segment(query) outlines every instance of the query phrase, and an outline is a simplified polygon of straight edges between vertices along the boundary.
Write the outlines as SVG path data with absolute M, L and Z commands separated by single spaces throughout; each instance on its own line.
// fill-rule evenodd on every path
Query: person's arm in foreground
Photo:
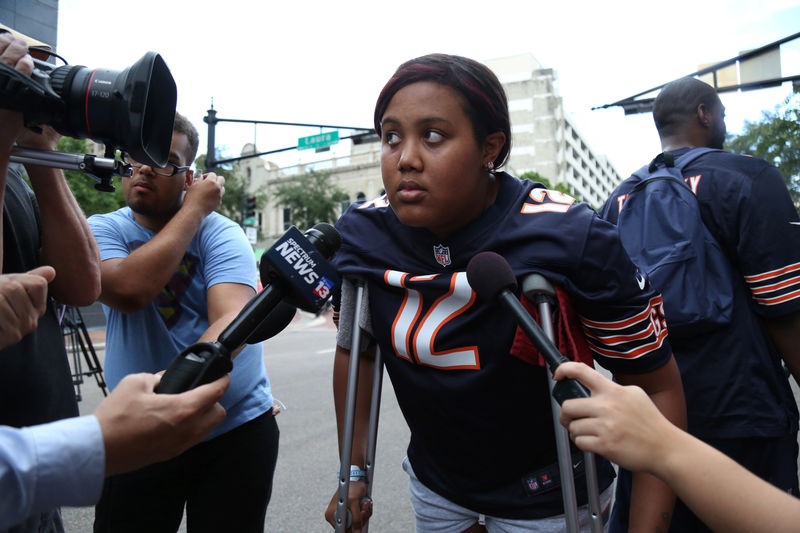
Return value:
M 220 206 L 224 179 L 210 172 L 194 183 L 188 188 L 181 207 L 163 228 L 151 239 L 124 258 L 105 259 L 101 264 L 102 291 L 100 301 L 119 312 L 134 312 L 142 309 L 153 302 L 176 271 L 188 247 L 206 216 Z
M 97 245 L 81 208 L 71 192 L 62 170 L 34 164 L 25 164 L 38 204 L 41 222 L 42 246 L 40 256 L 41 264 L 53 265 L 58 275 L 50 286 L 50 294 L 60 302 L 68 305 L 83 306 L 92 304 L 100 294 L 100 257 Z M 43 126 L 41 135 L 24 128 L 16 143 L 21 147 L 36 148 L 51 151 L 56 150 L 60 135 L 48 126 Z
M 100 496 L 103 477 L 129 471 L 176 456 L 205 438 L 225 417 L 225 410 L 217 403 L 229 385 L 229 376 L 178 395 L 155 394 L 154 390 L 160 379 L 156 374 L 134 374 L 125 377 L 106 399 L 101 402 L 93 414 L 20 429 L 0 426 L 0 513 L 0 530 L 19 522 L 32 513 L 63 505 L 85 506 L 94 504 Z
M 630 510 L 630 532 L 652 532 L 669 530 L 675 499 L 675 493 L 660 480 L 644 472 L 634 472 L 632 478 L 632 486 Z M 642 388 L 664 416 L 679 427 L 686 428 L 686 414 L 684 394 L 679 372 L 674 358 L 670 358 L 669 362 L 656 370 L 645 374 L 614 374 L 617 381 L 624 385 L 636 385 Z
M 38 325 L 38 319 L 46 312 L 48 283 L 52 282 L 55 276 L 55 272 L 51 266 L 41 266 L 26 273 L 12 274 L 0 274 L 0 349 L 17 343 L 24 337 L 35 330 Z
M 220 334 L 233 320 L 250 300 L 255 296 L 255 290 L 247 285 L 236 283 L 219 283 L 210 287 L 207 293 L 208 316 L 209 326 L 197 342 L 212 342 L 217 340 Z M 230 357 L 235 357 L 241 351 L 242 345 L 232 353 Z
M 359 375 L 352 450 L 350 464 L 365 468 L 369 427 L 369 416 L 373 384 L 375 348 L 372 347 L 363 352 L 359 360 Z M 340 456 L 343 438 L 350 358 L 350 351 L 337 345 L 333 373 L 333 388 L 339 440 Z M 367 523 L 372 513 L 372 501 L 362 501 L 367 493 L 366 480 L 350 481 L 347 507 L 352 515 L 352 527 L 346 531 L 358 533 Z M 337 508 L 338 490 L 333 496 L 325 512 L 325 519 L 335 528 L 335 513 Z
M 571 377 L 580 380 L 591 392 L 591 398 L 567 400 L 562 406 L 561 422 L 569 431 L 571 437 L 579 448 L 599 454 L 630 470 L 647 472 L 664 480 L 691 509 L 713 530 L 734 533 L 776 533 L 797 531 L 800 520 L 800 501 L 754 475 L 723 454 L 673 425 L 662 414 L 639 387 L 617 385 L 586 365 L 577 363 L 566 363 L 557 368 L 555 379 Z

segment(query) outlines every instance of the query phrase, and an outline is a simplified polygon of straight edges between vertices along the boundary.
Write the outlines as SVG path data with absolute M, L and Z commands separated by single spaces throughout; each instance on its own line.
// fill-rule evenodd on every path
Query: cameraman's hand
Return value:
M 34 148 L 51 151 L 56 150 L 61 134 L 55 131 L 52 127 L 43 125 L 41 133 L 37 133 L 28 128 L 23 128 L 17 139 L 17 144 L 21 147 L 30 148 Z
M 35 330 L 38 324 L 38 319 L 45 313 L 48 290 L 48 285 L 55 277 L 55 270 L 49 266 L 41 266 L 26 273 L 8 274 L 0 275 L 0 349 L 18 342 L 25 336 Z
M 198 176 L 188 189 L 184 198 L 183 208 L 196 209 L 202 212 L 204 216 L 214 211 L 220 206 L 222 197 L 224 193 L 224 188 L 225 178 L 214 173 L 206 173 L 208 174 Z
M 14 37 L 8 32 L 0 33 L 0 62 L 17 70 L 29 76 L 32 74 L 34 66 L 32 58 L 28 53 L 28 46 L 24 40 Z M 22 113 L 5 109 L 0 109 L 0 149 L 9 148 L 16 139 L 19 133 L 23 128 L 23 117 Z
M 113 475 L 137 469 L 152 463 L 172 458 L 203 440 L 225 417 L 225 410 L 218 402 L 230 384 L 230 378 L 228 374 L 213 382 L 180 394 L 156 394 L 154 391 L 160 381 L 160 376 L 143 373 L 127 375 L 105 400 L 101 402 L 94 412 L 100 423 L 106 451 L 106 476 Z

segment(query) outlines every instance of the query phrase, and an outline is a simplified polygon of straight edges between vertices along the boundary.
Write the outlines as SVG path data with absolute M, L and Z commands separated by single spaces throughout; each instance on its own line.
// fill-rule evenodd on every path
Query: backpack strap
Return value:
M 677 158 L 670 152 L 663 152 L 657 155 L 649 164 L 644 166 L 632 174 L 642 180 L 629 193 L 637 192 L 642 189 L 649 183 L 653 181 L 668 179 L 672 179 L 679 182 L 683 185 L 689 187 L 686 183 L 676 177 L 665 176 L 653 177 L 647 177 L 652 173 L 656 171 L 660 166 L 676 168 L 678 175 L 682 174 L 682 169 L 689 164 L 706 153 L 713 152 L 721 152 L 724 150 L 706 147 L 696 147 L 691 149 Z
M 704 154 L 711 152 L 722 152 L 723 150 L 714 148 L 704 147 L 696 147 L 691 149 L 684 154 L 674 159 L 674 165 L 678 170 L 682 170 L 686 166 Z

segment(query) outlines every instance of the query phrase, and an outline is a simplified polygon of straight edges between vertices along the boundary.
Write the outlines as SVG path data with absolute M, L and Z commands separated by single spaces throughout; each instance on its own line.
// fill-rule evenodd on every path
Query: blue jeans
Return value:
M 129 532 L 172 533 L 178 530 L 185 507 L 188 533 L 213 533 L 223 531 L 233 531 L 245 533 L 261 533 L 264 529 L 265 514 L 271 494 L 273 476 L 278 454 L 279 429 L 274 417 L 268 412 L 222 435 L 197 445 L 176 458 L 149 466 L 137 471 L 107 478 L 104 484 L 102 495 L 96 507 L 94 533 L 125 533 Z

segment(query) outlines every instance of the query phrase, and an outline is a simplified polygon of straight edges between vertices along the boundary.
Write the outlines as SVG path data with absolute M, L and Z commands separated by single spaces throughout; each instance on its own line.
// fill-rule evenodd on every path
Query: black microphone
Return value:
M 245 305 L 242 310 L 223 331 L 215 342 L 203 342 L 192 344 L 174 359 L 162 377 L 156 393 L 179 393 L 212 381 L 231 371 L 233 364 L 230 355 L 246 342 L 258 342 L 257 335 L 280 328 L 274 334 L 281 330 L 292 320 L 295 307 L 314 312 L 319 311 L 340 281 L 339 275 L 327 261 L 341 245 L 341 237 L 334 227 L 325 223 L 318 223 L 304 234 L 293 226 L 262 255 L 260 269 L 265 288 Z
M 472 258 L 468 264 L 466 273 L 469 284 L 482 299 L 490 300 L 496 298 L 506 305 L 515 317 L 519 325 L 541 353 L 552 372 L 563 363 L 569 361 L 557 348 L 527 311 L 513 291 L 517 289 L 516 277 L 507 261 L 497 253 L 487 251 L 478 254 Z M 561 404 L 565 399 L 586 397 L 590 396 L 588 390 L 576 379 L 569 378 L 556 382 L 552 396 Z
M 262 321 L 253 331 L 245 341 L 248 344 L 255 344 L 266 340 L 273 337 L 282 331 L 291 323 L 295 316 L 297 311 L 296 307 L 282 300 L 274 309 L 272 309 Z

